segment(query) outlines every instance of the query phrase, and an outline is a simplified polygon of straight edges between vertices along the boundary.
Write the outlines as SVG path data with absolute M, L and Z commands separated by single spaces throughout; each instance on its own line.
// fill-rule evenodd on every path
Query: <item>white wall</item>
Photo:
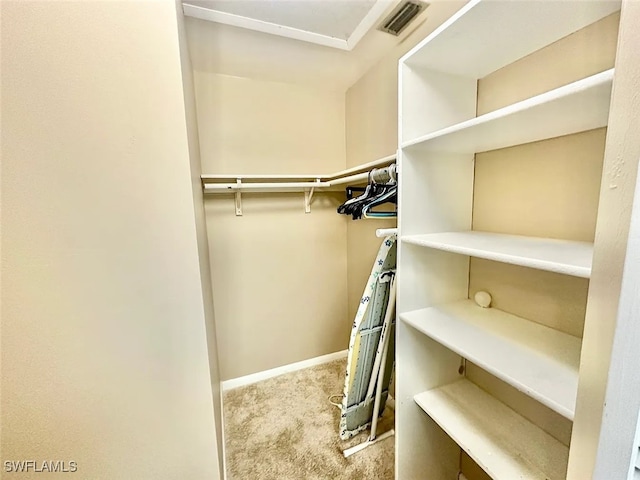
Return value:
M 219 478 L 216 432 L 205 328 L 205 312 L 198 251 L 175 4 L 171 2 L 1 2 L 2 27 L 2 412 L 2 461 L 31 459 L 77 461 L 79 478 L 140 479 Z

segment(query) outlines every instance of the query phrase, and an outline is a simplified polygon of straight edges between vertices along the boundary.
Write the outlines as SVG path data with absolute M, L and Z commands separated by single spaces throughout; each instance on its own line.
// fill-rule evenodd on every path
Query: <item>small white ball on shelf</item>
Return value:
M 483 308 L 489 308 L 491 304 L 492 298 L 490 294 L 488 292 L 484 291 L 479 291 L 474 295 L 474 299 L 476 303 L 476 304 Z

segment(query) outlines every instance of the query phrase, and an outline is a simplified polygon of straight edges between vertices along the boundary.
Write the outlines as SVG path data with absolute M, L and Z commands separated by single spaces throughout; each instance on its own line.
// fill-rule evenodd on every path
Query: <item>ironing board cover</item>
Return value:
M 378 253 L 368 280 L 354 321 L 350 338 L 340 422 L 340 436 L 344 441 L 370 426 L 372 418 L 375 390 L 372 395 L 367 396 L 376 354 L 382 333 L 384 319 L 388 304 L 391 282 L 395 275 L 396 263 L 396 235 L 391 235 L 384 239 Z M 395 355 L 395 319 L 391 324 L 390 338 L 383 382 L 383 390 L 381 400 L 380 415 L 382 414 L 388 393 Z

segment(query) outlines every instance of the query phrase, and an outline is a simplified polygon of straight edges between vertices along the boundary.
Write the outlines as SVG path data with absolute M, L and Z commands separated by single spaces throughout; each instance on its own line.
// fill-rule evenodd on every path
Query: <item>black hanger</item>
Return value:
M 397 216 L 397 210 L 387 211 L 370 211 L 373 207 L 384 204 L 389 203 L 397 204 L 397 185 L 396 185 L 385 193 L 373 199 L 363 207 L 361 213 L 364 218 L 388 218 Z
M 345 207 L 344 212 L 353 216 L 356 218 L 360 218 L 363 207 L 370 202 L 376 198 L 386 193 L 391 186 L 385 185 L 375 184 L 371 184 L 371 188 L 367 191 L 365 195 L 360 196 L 351 203 Z
M 341 214 L 350 214 L 350 206 L 363 199 L 368 198 L 374 185 L 371 180 L 371 171 L 368 174 L 368 185 L 363 189 L 363 194 L 355 198 L 350 198 L 344 203 L 338 207 L 337 211 Z M 350 189 L 355 189 L 359 187 L 347 187 L 347 192 Z
M 397 203 L 397 184 L 394 177 L 388 183 L 377 183 L 371 179 L 373 170 L 368 172 L 368 183 L 365 188 L 349 186 L 346 189 L 347 201 L 338 207 L 338 213 L 352 215 L 353 220 L 362 218 L 364 212 L 368 212 L 374 206 L 390 202 Z M 367 214 L 368 217 L 384 217 L 395 216 L 395 211 L 393 212 L 372 212 Z M 352 197 L 354 191 L 362 191 L 363 193 L 357 197 Z

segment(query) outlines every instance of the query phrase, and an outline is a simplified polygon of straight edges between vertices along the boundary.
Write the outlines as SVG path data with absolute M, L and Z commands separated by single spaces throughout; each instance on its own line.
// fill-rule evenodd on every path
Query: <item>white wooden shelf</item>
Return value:
M 593 243 L 513 235 L 474 231 L 450 232 L 403 236 L 401 240 L 406 243 L 511 264 L 573 276 L 586 278 L 590 278 L 593 250 Z
M 589 55 L 587 44 L 614 41 L 616 22 L 620 22 L 618 46 L 628 25 L 620 11 L 621 0 L 557 1 L 470 0 L 399 60 L 398 165 L 404 176 L 399 184 L 398 270 L 401 281 L 398 285 L 396 451 L 397 478 L 422 478 L 426 471 L 432 480 L 451 480 L 461 469 L 470 479 L 476 467 L 461 461 L 460 449 L 471 456 L 494 480 L 566 480 L 567 466 L 573 478 L 591 478 L 600 417 L 587 418 L 584 408 L 602 389 L 601 378 L 592 383 L 594 349 L 582 355 L 582 339 L 494 308 L 483 309 L 469 299 L 469 275 L 477 275 L 469 256 L 521 267 L 523 280 L 518 290 L 494 286 L 496 299 L 506 295 L 520 301 L 527 296 L 530 268 L 568 276 L 591 279 L 594 243 L 471 230 L 477 182 L 489 180 L 474 176 L 474 154 L 574 135 L 561 144 L 578 152 L 590 141 L 574 134 L 614 126 L 609 120 L 612 96 L 619 93 L 618 83 L 624 61 L 609 62 L 613 52 L 607 53 L 608 66 L 581 73 L 576 68 L 564 82 L 560 78 L 544 92 L 531 85 L 522 87 L 515 75 L 490 75 L 511 64 L 521 74 L 537 77 L 567 61 L 560 52 L 565 48 L 574 56 Z M 511 389 L 487 381 L 485 391 L 474 385 L 474 370 L 464 380 L 457 374 L 461 355 L 487 373 Z M 498 101 L 505 92 L 529 88 L 528 97 L 490 112 L 477 102 L 480 97 Z M 544 293 L 538 301 L 571 311 L 585 305 L 560 291 Z M 566 168 L 549 170 L 559 185 L 577 182 L 586 188 L 591 180 Z M 558 441 L 540 428 L 556 413 L 553 431 Z M 597 320 L 587 314 L 584 330 L 593 334 Z M 497 270 L 485 273 L 500 283 L 510 280 Z M 584 207 L 601 217 L 602 202 Z M 572 421 L 581 434 L 578 442 L 571 440 Z M 589 40 L 576 47 L 576 38 L 584 36 Z M 573 285 L 575 281 L 567 277 L 556 280 Z M 541 229 L 525 233 L 545 236 Z M 574 288 L 583 288 L 586 282 L 578 281 Z M 507 174 L 505 182 L 518 180 Z M 523 394 L 511 397 L 514 388 Z M 413 400 L 432 418 L 431 422 Z M 557 151 L 559 161 L 565 153 Z
M 469 299 L 401 314 L 400 319 L 404 322 L 560 414 L 569 419 L 574 418 L 581 344 L 581 339 L 493 308 L 481 308 Z
M 412 148 L 430 152 L 475 153 L 507 147 L 580 132 L 607 126 L 614 68 L 597 74 L 467 121 L 422 136 L 402 144 L 403 148 Z
M 545 2 L 543 9 L 539 2 L 484 1 L 472 0 L 404 56 L 400 61 L 412 67 L 420 66 L 432 70 L 466 77 L 481 78 L 592 23 L 620 9 L 621 1 L 555 2 Z
M 565 480 L 568 458 L 568 448 L 560 442 L 467 380 L 461 380 L 452 384 L 418 394 L 414 398 L 416 403 L 495 480 Z

